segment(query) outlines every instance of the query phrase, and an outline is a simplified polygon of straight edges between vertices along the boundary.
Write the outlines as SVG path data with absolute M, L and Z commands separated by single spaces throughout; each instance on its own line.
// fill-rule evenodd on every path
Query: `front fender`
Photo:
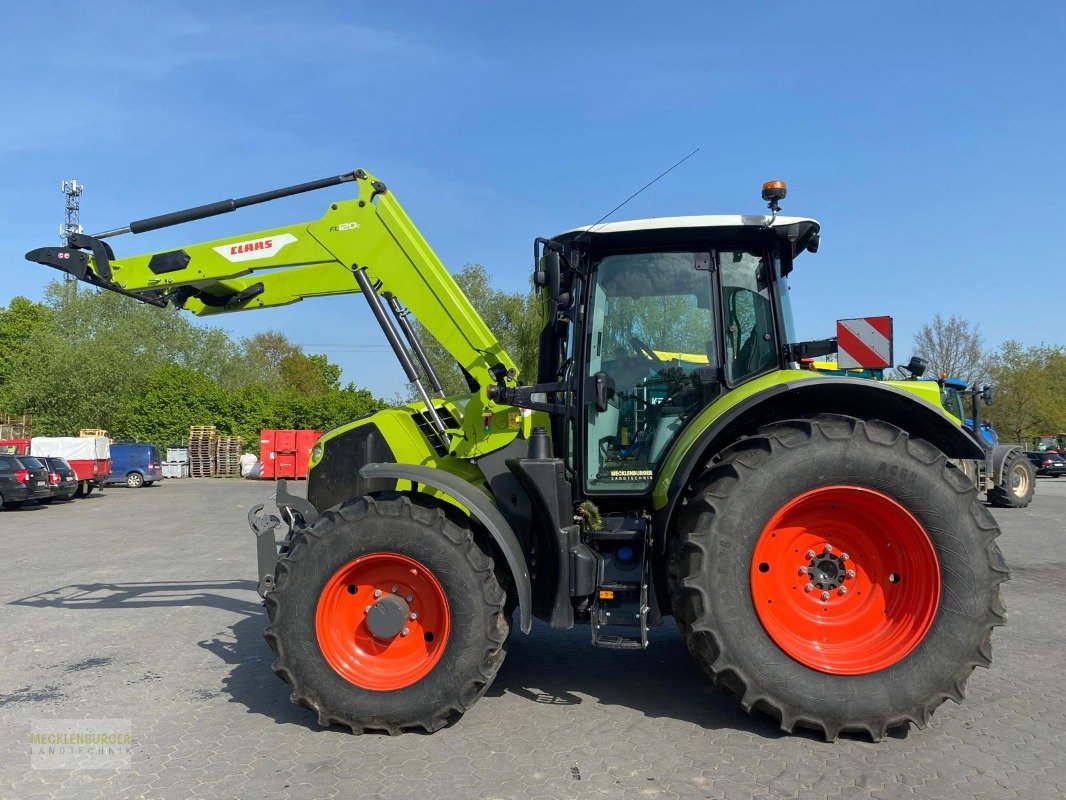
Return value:
M 503 554 L 515 583 L 518 598 L 521 630 L 528 634 L 531 628 L 532 600 L 531 582 L 525 556 L 513 530 L 492 501 L 474 485 L 459 477 L 441 470 L 417 465 L 392 463 L 379 463 L 364 465 L 359 471 L 366 480 L 381 479 L 404 480 L 433 487 L 451 497 L 469 510 L 474 517 L 485 527 Z
M 1003 481 L 1003 468 L 1006 460 L 1013 452 L 1024 452 L 1016 445 L 996 445 L 992 448 L 991 455 L 991 467 L 993 482 L 995 486 L 1001 485 Z

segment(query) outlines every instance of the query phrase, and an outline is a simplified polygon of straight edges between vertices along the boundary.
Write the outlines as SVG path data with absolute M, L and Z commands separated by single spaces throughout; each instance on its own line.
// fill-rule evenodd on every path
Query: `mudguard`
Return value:
M 990 460 L 991 462 L 991 476 L 995 486 L 1001 485 L 1003 478 L 1003 470 L 1004 464 L 1008 456 L 1015 451 L 1022 452 L 1022 449 L 1016 445 L 996 445 L 991 450 Z
M 656 530 L 661 534 L 667 532 L 672 514 L 695 472 L 723 447 L 752 430 L 778 420 L 829 413 L 881 420 L 907 431 L 911 436 L 926 440 L 950 458 L 985 461 L 985 451 L 963 427 L 941 409 L 916 394 L 885 383 L 851 377 L 822 377 L 808 371 L 780 371 L 748 382 L 702 411 L 675 442 L 665 462 L 652 494 Z M 665 546 L 666 535 L 659 535 L 660 546 Z
M 471 511 L 472 515 L 485 527 L 504 555 L 515 583 L 519 604 L 520 625 L 522 632 L 528 634 L 531 628 L 532 598 L 531 582 L 525 557 L 514 531 L 491 500 L 476 487 L 465 480 L 442 470 L 416 465 L 392 463 L 378 463 L 364 465 L 359 471 L 366 480 L 386 478 L 409 481 L 430 486 L 447 494 Z

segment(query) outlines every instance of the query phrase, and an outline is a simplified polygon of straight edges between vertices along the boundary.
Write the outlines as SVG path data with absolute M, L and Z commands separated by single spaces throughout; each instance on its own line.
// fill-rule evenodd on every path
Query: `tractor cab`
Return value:
M 573 325 L 557 327 L 556 362 L 541 363 L 541 381 L 561 368 L 581 371 L 581 417 L 568 433 L 573 442 L 570 449 L 586 495 L 631 495 L 648 493 L 665 454 L 692 417 L 728 391 L 766 373 L 787 367 L 792 360 L 787 345 L 795 340 L 787 282 L 796 254 L 817 248 L 819 224 L 811 218 L 777 217 L 771 227 L 767 216 L 720 215 L 661 218 L 610 223 L 573 230 L 548 241 L 562 250 L 564 267 L 560 280 L 561 312 Z

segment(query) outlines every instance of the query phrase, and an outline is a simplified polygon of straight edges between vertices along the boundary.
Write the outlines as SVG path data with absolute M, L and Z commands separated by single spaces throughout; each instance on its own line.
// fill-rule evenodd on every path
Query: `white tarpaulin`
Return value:
M 33 437 L 30 442 L 30 456 L 61 457 L 68 461 L 77 460 L 93 460 L 110 459 L 110 440 L 106 437 Z

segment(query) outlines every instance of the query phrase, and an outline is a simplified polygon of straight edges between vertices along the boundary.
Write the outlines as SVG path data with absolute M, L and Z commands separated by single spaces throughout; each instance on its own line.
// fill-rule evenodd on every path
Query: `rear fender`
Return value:
M 941 409 L 919 395 L 885 383 L 848 377 L 812 377 L 801 372 L 781 372 L 761 379 L 764 385 L 757 391 L 748 393 L 738 402 L 731 400 L 731 392 L 703 411 L 692 423 L 696 429 L 681 436 L 675 446 L 685 448 L 681 454 L 671 452 L 664 464 L 677 464 L 671 474 L 661 475 L 653 494 L 654 518 L 658 541 L 664 545 L 674 512 L 690 480 L 719 452 L 734 441 L 776 421 L 814 416 L 821 413 L 839 414 L 864 419 L 878 419 L 901 428 L 914 438 L 923 439 L 939 449 L 949 458 L 985 461 L 985 452 L 964 429 Z
M 431 487 L 450 497 L 467 510 L 487 531 L 503 554 L 515 584 L 518 597 L 521 631 L 528 634 L 531 628 L 532 600 L 531 582 L 525 555 L 513 530 L 491 499 L 474 485 L 460 477 L 436 468 L 407 464 L 382 463 L 364 465 L 359 472 L 367 481 L 385 479 L 400 480 Z

